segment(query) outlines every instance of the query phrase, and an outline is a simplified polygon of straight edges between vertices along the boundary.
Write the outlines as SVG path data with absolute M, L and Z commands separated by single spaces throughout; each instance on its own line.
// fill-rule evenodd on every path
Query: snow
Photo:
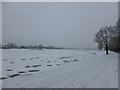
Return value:
M 6 49 L 2 51 L 3 56 L 2 57 L 2 77 L 6 77 L 6 78 L 2 80 L 2 87 L 5 88 L 118 88 L 118 54 L 113 52 L 109 52 L 109 55 L 105 55 L 105 51 L 93 50 L 78 50 L 68 49 L 64 50 L 56 49 L 58 50 L 52 49 L 32 50 L 26 49 L 28 50 L 22 49 Z M 40 70 L 38 71 L 30 72 L 30 70 Z M 13 76 L 11 75 L 16 75 L 14 74 L 20 74 L 17 76 Z M 21 71 L 24 73 L 19 73 Z

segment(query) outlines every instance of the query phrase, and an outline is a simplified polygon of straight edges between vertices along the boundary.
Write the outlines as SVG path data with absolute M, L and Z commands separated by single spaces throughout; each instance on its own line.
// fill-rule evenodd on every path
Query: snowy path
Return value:
M 3 81 L 3 87 L 14 87 L 31 88 L 117 88 L 118 86 L 118 59 L 117 54 L 110 52 L 110 54 L 108 56 L 104 55 L 104 52 L 98 51 L 96 51 L 96 55 L 91 55 L 89 58 L 83 59 L 80 60 L 75 62 L 69 63 L 59 67 L 47 69 L 39 72 L 32 75 L 23 76 L 21 77 L 11 78 L 4 80 Z

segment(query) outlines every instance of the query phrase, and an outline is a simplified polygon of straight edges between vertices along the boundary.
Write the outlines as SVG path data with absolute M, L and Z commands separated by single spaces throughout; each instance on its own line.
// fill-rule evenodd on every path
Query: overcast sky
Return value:
M 110 2 L 96 3 L 91 2 L 89 3 L 81 3 L 83 2 L 75 3 L 64 3 L 66 2 L 60 3 L 47 3 L 38 2 L 36 3 L 13 3 L 5 3 L 5 1 L 2 5 L 3 11 L 2 15 L 3 23 L 2 21 L 3 26 L 2 28 L 3 34 L 2 32 L 3 38 L 3 44 L 5 44 L 9 42 L 15 43 L 19 45 L 32 45 L 41 44 L 47 46 L 58 46 L 65 47 L 86 48 L 95 48 L 98 46 L 97 45 L 94 41 L 94 35 L 100 28 L 105 26 L 108 25 L 115 25 L 116 22 L 118 18 L 118 9 L 117 2 L 113 2 L 109 3 Z
M 0 1 L 0 44 L 2 44 L 2 3 Z

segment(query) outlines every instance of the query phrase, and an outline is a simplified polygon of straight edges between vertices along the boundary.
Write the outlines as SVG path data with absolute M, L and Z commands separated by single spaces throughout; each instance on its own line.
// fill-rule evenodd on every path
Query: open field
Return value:
M 108 56 L 105 55 L 104 51 L 92 50 L 76 50 L 72 49 L 64 50 L 57 50 L 53 49 L 47 50 L 48 49 L 36 50 L 32 50 L 26 49 L 28 50 L 22 49 L 6 49 L 2 51 L 3 56 L 2 61 L 2 74 L 3 74 L 0 80 L 3 80 L 3 85 L 2 83 L 3 88 L 117 88 L 118 86 L 118 56 L 115 52 L 110 52 Z

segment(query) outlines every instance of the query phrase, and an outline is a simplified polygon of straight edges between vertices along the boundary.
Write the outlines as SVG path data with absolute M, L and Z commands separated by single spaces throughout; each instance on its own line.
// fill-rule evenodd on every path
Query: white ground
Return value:
M 94 50 L 89 51 L 71 50 L 23 50 L 25 49 L 20 50 L 14 49 L 16 50 L 9 49 L 11 50 L 3 50 L 2 65 L 3 75 L 1 76 L 7 78 L 2 80 L 3 85 L 2 83 L 3 88 L 52 88 L 117 88 L 118 86 L 118 54 L 111 52 L 110 51 L 108 56 L 106 56 L 104 51 L 100 51 Z M 21 74 L 18 76 L 14 77 L 10 77 L 11 75 L 19 73 L 19 71 L 23 71 L 26 73 L 20 73 Z M 37 72 L 29 72 L 29 70 L 41 70 Z M 27 64 L 28 65 L 30 66 L 26 68 Z

